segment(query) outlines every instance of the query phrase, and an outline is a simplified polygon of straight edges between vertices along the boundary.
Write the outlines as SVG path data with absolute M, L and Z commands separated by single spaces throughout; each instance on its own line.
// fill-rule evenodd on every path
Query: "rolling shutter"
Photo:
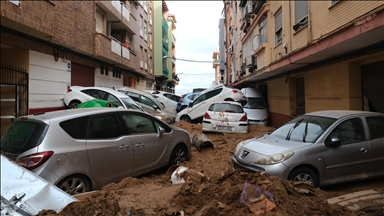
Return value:
M 369 101 L 369 110 L 384 113 L 384 77 L 384 61 L 379 61 L 381 62 L 376 62 L 371 64 L 363 65 L 362 68 L 362 81 L 363 93 Z
M 90 67 L 78 64 L 72 62 L 71 69 L 71 86 L 79 86 L 90 87 L 94 86 L 94 69 Z

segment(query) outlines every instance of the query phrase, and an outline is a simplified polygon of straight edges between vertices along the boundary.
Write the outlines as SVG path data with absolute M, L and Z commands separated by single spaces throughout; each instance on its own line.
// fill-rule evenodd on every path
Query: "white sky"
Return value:
M 166 1 L 167 6 L 171 14 L 175 15 L 176 21 L 176 29 L 174 33 L 176 40 L 176 59 L 183 59 L 195 61 L 210 61 L 210 63 L 204 63 L 176 60 L 176 73 L 180 79 L 179 84 L 175 88 L 175 94 L 182 94 L 190 92 L 195 88 L 206 88 L 211 87 L 215 78 L 214 75 L 215 71 L 213 67 L 213 60 L 212 58 L 213 52 L 217 50 L 219 46 L 219 21 L 224 5 L 222 1 Z

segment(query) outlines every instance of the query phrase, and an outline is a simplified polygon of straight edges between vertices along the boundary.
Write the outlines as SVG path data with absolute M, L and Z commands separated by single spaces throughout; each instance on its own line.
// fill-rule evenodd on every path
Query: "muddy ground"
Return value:
M 163 169 L 138 178 L 127 178 L 120 182 L 107 185 L 101 190 L 79 197 L 80 202 L 71 203 L 58 214 L 51 211 L 41 211 L 39 215 L 77 215 L 86 216 L 111 215 L 124 216 L 128 215 L 135 216 L 158 215 L 164 216 L 179 215 L 207 216 L 234 215 L 244 216 L 257 214 L 264 215 L 293 215 L 297 216 L 318 215 L 368 215 L 362 211 L 353 211 L 335 204 L 331 205 L 327 204 L 327 199 L 337 196 L 342 195 L 342 192 L 328 192 L 300 183 L 282 180 L 268 174 L 248 173 L 240 171 L 232 172 L 231 158 L 238 142 L 273 131 L 273 128 L 262 126 L 250 126 L 248 134 L 218 134 L 210 133 L 205 135 L 214 143 L 214 148 L 206 148 L 200 152 L 192 146 L 192 155 L 189 161 L 182 165 L 189 168 L 184 174 L 185 184 L 172 184 L 170 178 L 172 170 Z M 201 133 L 201 125 L 178 122 L 173 125 L 189 130 L 191 138 L 197 133 Z M 251 185 L 243 192 L 252 192 L 257 189 L 259 194 L 240 203 L 240 198 L 246 183 Z M 377 215 L 381 214 L 373 213 L 369 215 Z

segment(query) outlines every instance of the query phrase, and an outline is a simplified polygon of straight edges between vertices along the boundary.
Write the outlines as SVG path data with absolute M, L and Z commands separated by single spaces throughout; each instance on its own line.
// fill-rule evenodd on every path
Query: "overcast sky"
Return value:
M 219 30 L 218 26 L 222 11 L 224 6 L 222 1 L 166 1 L 170 13 L 176 16 L 176 29 L 174 34 L 176 39 L 176 73 L 180 79 L 179 84 L 175 88 L 175 94 L 182 94 L 190 92 L 195 88 L 206 88 L 211 87 L 214 80 L 213 58 L 212 60 L 213 52 L 217 50 L 219 46 Z M 211 63 L 202 63 L 197 61 L 208 61 Z M 182 61 L 181 59 L 190 60 L 188 61 Z

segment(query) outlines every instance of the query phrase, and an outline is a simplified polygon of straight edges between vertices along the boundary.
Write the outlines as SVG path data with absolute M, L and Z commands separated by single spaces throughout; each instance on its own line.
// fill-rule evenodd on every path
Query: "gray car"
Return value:
M 181 163 L 189 159 L 191 142 L 188 132 L 180 128 L 168 125 L 159 119 L 141 111 L 126 109 L 96 108 L 86 108 L 82 109 L 72 109 L 27 116 L 16 118 L 1 139 L 1 153 L 70 194 L 75 194 L 97 189 L 107 184 L 121 180 L 127 177 L 139 176 L 159 168 Z
M 135 89 L 127 87 L 123 87 L 116 90 L 123 93 L 127 95 L 131 98 L 143 108 L 143 110 L 155 116 L 159 116 L 161 119 L 169 124 L 174 123 L 175 121 L 176 114 L 175 110 L 170 110 L 165 107 L 159 100 L 152 95 L 148 93 Z
M 369 178 L 384 176 L 384 114 L 380 113 L 360 111 L 348 111 L 336 110 L 334 111 L 321 111 L 309 113 L 298 117 L 285 124 L 269 134 L 241 142 L 237 146 L 232 161 L 235 168 L 241 168 L 253 172 L 266 172 L 284 179 L 310 182 L 315 187 Z

